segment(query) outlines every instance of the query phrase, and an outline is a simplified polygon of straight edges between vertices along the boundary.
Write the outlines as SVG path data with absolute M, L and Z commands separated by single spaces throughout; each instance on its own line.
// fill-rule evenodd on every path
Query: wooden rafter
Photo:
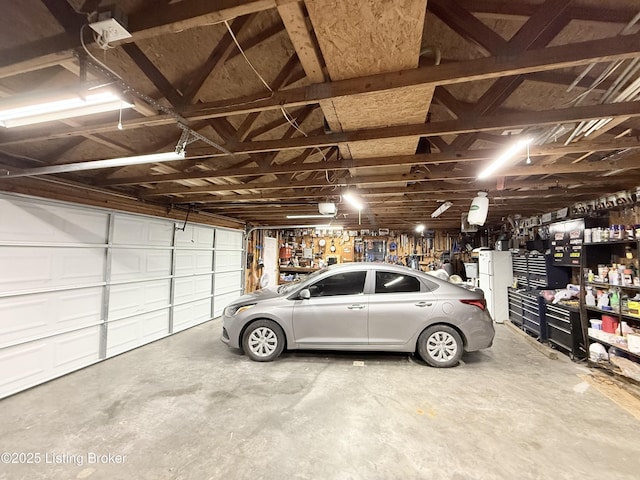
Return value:
M 637 168 L 637 159 L 624 159 L 617 161 L 605 161 L 588 164 L 561 164 L 519 167 L 513 167 L 500 174 L 506 177 L 529 175 L 569 174 L 579 172 L 603 172 L 628 168 Z M 361 176 L 354 178 L 348 178 L 340 185 L 353 185 L 378 184 L 402 182 L 432 182 L 436 180 L 474 180 L 476 172 L 470 169 L 451 171 L 445 171 L 441 168 L 431 168 L 429 173 L 415 173 L 392 175 L 382 175 Z M 334 186 L 322 176 L 318 176 L 299 181 L 286 181 L 281 179 L 271 182 L 242 183 L 242 188 L 255 190 L 272 189 L 285 190 L 294 188 L 329 187 Z M 144 196 L 166 195 L 170 194 L 189 195 L 206 192 L 219 192 L 234 191 L 240 189 L 237 184 L 232 185 L 210 185 L 198 187 L 193 186 L 169 185 L 145 191 Z
M 472 12 L 480 14 L 486 14 L 494 18 L 530 17 L 536 12 L 539 7 L 539 3 L 529 2 L 515 2 L 511 0 L 457 0 L 463 7 Z M 571 5 L 566 13 L 571 19 L 601 22 L 621 23 L 622 24 L 629 22 L 637 13 L 637 9 L 625 6 L 616 9 L 604 7 L 599 7 L 584 5 Z
M 499 153 L 500 149 L 477 149 L 479 150 L 451 151 L 443 153 L 435 153 L 412 155 L 365 158 L 353 160 L 342 160 L 323 164 L 313 163 L 303 163 L 293 167 L 283 164 L 265 164 L 262 160 L 254 159 L 261 166 L 248 168 L 236 166 L 219 170 L 189 172 L 158 175 L 151 176 L 147 175 L 124 177 L 100 181 L 100 185 L 105 186 L 137 184 L 149 182 L 160 183 L 182 180 L 188 180 L 212 178 L 248 177 L 270 173 L 275 174 L 298 172 L 307 172 L 327 169 L 338 170 L 362 167 L 385 167 L 389 165 L 420 165 L 475 162 L 486 160 L 493 158 Z M 533 158 L 544 155 L 567 155 L 573 153 L 600 151 L 609 151 L 613 149 L 640 149 L 640 143 L 635 139 L 629 139 L 610 142 L 594 143 L 586 143 L 582 142 L 568 145 L 557 144 L 535 145 L 531 147 L 530 153 Z
M 242 16 L 271 9 L 276 7 L 276 0 L 228 0 L 213 2 L 203 2 L 199 0 L 187 0 L 160 7 L 154 3 L 148 9 L 137 12 L 129 16 L 129 30 L 133 37 L 122 42 L 133 42 L 165 34 L 169 34 Z M 4 50 L 0 56 L 0 78 L 47 67 L 72 58 L 74 50 L 80 47 L 79 36 L 69 35 L 65 33 L 14 48 Z M 285 4 L 293 0 L 278 0 L 278 4 Z
M 66 0 L 41 0 L 42 2 L 57 21 L 65 30 L 68 34 L 79 34 L 81 26 L 86 23 L 86 17 L 83 15 L 76 12 Z
M 429 0 L 427 6 L 428 10 L 434 14 L 455 32 L 473 45 L 477 47 L 482 54 L 487 54 L 495 56 L 501 53 L 506 48 L 507 43 L 501 36 L 496 33 L 467 10 L 461 7 L 456 0 Z
M 479 59 L 434 67 L 424 67 L 402 72 L 396 72 L 289 89 L 275 92 L 266 98 L 262 95 L 255 95 L 189 107 L 182 113 L 192 121 L 202 119 L 276 109 L 316 103 L 322 100 L 368 92 L 383 91 L 399 87 L 429 84 L 442 85 L 541 71 L 552 70 L 569 66 L 579 66 L 599 61 L 632 58 L 640 53 L 640 33 L 609 39 L 591 41 L 527 51 L 515 57 L 510 62 L 498 61 L 494 58 Z M 111 123 L 89 126 L 83 128 L 54 131 L 47 135 L 7 135 L 0 145 L 68 137 L 85 133 L 101 133 L 113 131 L 117 128 Z M 173 117 L 159 116 L 127 121 L 125 127 L 130 129 L 175 123 Z
M 566 0 L 546 0 L 508 42 L 502 47 L 512 55 L 516 55 L 531 48 L 541 48 L 547 45 L 568 24 L 569 18 L 564 14 L 570 2 Z M 523 75 L 516 75 L 497 79 L 481 97 L 471 112 L 460 112 L 464 115 L 480 116 L 495 112 L 498 107 L 503 104 L 506 100 L 524 81 Z M 457 137 L 451 147 L 455 149 L 463 149 L 470 148 L 478 137 L 473 134 Z
M 289 191 L 276 189 L 268 191 L 263 191 L 256 193 L 237 195 L 230 193 L 226 195 L 217 195 L 209 194 L 191 195 L 183 198 L 183 203 L 203 203 L 212 205 L 222 203 L 226 203 L 231 201 L 240 203 L 244 202 L 267 201 L 284 201 L 296 199 L 302 199 L 325 198 L 329 196 L 336 195 L 334 188 L 308 188 Z M 449 193 L 441 194 L 437 193 L 437 188 L 438 182 L 413 185 L 407 188 L 407 191 L 426 191 L 433 199 L 447 200 L 450 195 Z M 397 193 L 397 188 L 358 188 L 358 195 L 366 199 L 370 196 L 375 196 L 384 195 L 384 193 Z M 638 180 L 637 176 L 632 179 L 621 178 L 612 180 L 617 185 L 633 185 L 633 180 Z M 541 196 L 533 190 L 520 195 L 535 196 Z M 469 199 L 473 198 L 477 192 L 477 188 L 469 192 Z M 180 203 L 180 199 L 176 198 L 176 203 Z M 411 187 L 420 187 L 415 189 Z M 239 191 L 243 188 L 237 188 Z M 593 189 L 593 186 L 588 187 Z
M 136 43 L 129 43 L 122 46 L 123 49 L 144 74 L 155 86 L 159 91 L 173 106 L 179 106 L 182 102 L 182 94 L 178 91 L 158 68 L 140 48 Z

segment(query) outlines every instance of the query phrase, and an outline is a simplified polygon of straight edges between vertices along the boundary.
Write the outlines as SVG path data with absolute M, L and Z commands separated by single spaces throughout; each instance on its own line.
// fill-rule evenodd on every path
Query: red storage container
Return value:
M 619 323 L 617 318 L 609 315 L 602 315 L 602 331 L 609 333 L 615 333 L 618 329 Z

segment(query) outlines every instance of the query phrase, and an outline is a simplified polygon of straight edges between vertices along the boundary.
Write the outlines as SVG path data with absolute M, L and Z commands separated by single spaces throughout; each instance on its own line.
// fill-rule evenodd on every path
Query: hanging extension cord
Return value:
M 248 58 L 236 37 L 228 22 L 225 19 L 224 23 L 234 43 L 249 66 L 267 89 L 268 89 L 270 93 L 274 93 L 273 90 L 264 78 L 257 70 Z M 296 120 L 287 112 L 285 108 L 281 106 L 280 109 L 282 114 L 285 119 L 293 128 L 307 138 L 308 134 L 302 130 Z M 314 147 L 322 156 L 325 162 L 329 162 L 322 150 L 318 147 Z M 325 175 L 328 182 L 333 183 L 328 176 L 328 171 L 325 169 Z

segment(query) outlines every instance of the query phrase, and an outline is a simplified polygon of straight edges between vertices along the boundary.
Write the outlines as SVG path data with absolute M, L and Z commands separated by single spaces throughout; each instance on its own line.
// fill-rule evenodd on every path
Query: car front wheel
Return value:
M 418 352 L 421 358 L 429 365 L 435 367 L 443 368 L 456 366 L 463 354 L 463 342 L 459 334 L 454 328 L 444 325 L 434 325 L 423 331 L 419 337 L 418 342 Z
M 258 320 L 250 325 L 244 333 L 242 343 L 244 352 L 254 361 L 265 362 L 271 361 L 278 357 L 283 351 L 285 342 L 285 336 L 281 327 L 274 322 L 269 320 Z

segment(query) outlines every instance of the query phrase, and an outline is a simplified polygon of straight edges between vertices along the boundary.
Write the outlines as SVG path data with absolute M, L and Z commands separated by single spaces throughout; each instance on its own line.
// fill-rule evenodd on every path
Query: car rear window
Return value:
M 376 274 L 375 294 L 386 293 L 413 292 L 420 292 L 421 288 L 421 283 L 416 277 L 402 273 L 383 271 L 377 271 Z

